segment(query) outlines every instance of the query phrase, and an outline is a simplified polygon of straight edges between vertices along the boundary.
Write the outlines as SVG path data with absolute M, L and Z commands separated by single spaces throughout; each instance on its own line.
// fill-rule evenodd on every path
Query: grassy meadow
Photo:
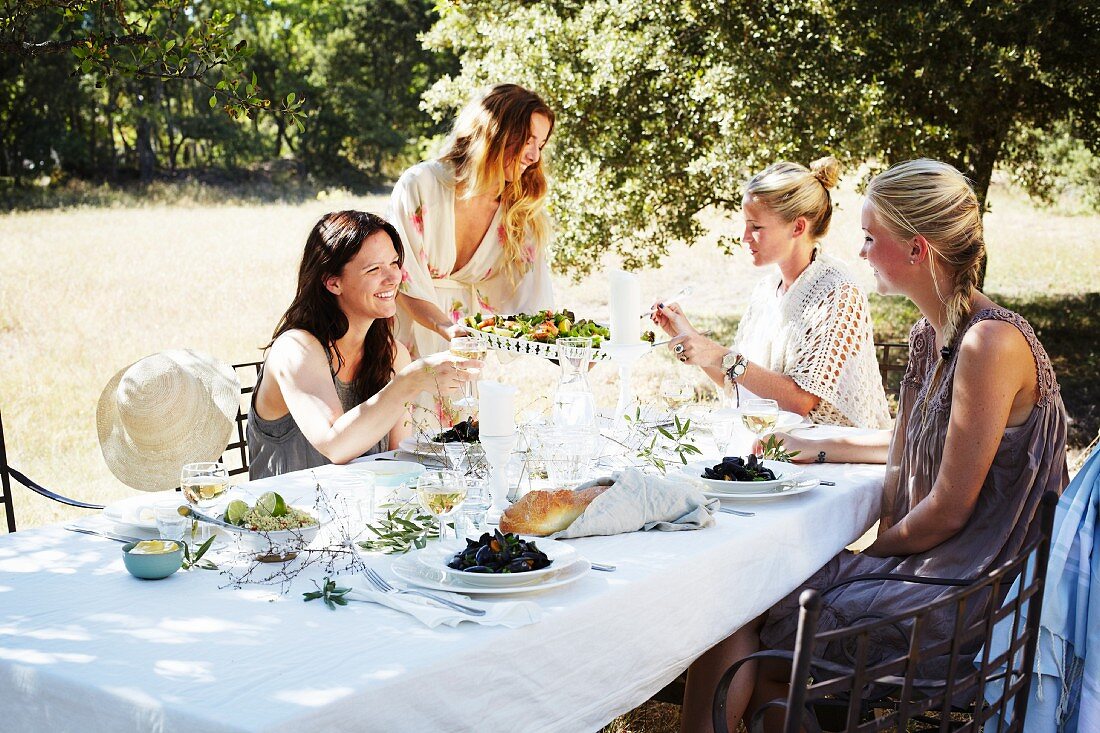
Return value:
M 98 446 L 94 416 L 99 393 L 114 373 L 142 357 L 164 349 L 193 348 L 232 362 L 256 360 L 292 294 L 301 247 L 312 224 L 325 212 L 342 208 L 385 209 L 385 196 L 360 197 L 326 194 L 283 201 L 242 197 L 216 202 L 187 195 L 175 201 L 170 190 L 145 203 L 0 213 L 0 398 L 10 462 L 36 480 L 67 495 L 102 503 L 129 496 L 135 491 L 117 481 L 105 467 Z M 1074 427 L 1071 439 L 1079 448 L 1093 439 L 1100 424 L 1096 378 L 1100 371 L 1095 335 L 1100 303 L 1100 216 L 1067 216 L 1038 208 L 1011 190 L 995 187 L 986 221 L 990 258 L 986 289 L 993 297 L 1032 318 L 1057 366 Z M 722 254 L 708 241 L 691 248 L 676 246 L 662 268 L 641 273 L 645 298 L 659 298 L 694 282 L 695 294 L 683 305 L 696 322 L 728 340 L 760 271 L 753 271 L 747 253 Z M 828 251 L 850 262 L 858 278 L 870 287 L 872 274 L 860 260 L 859 199 L 852 190 L 842 190 L 832 230 L 825 243 Z M 553 389 L 558 371 L 550 363 L 527 357 L 492 367 L 494 377 L 522 386 L 522 407 L 536 407 Z M 596 273 L 578 282 L 556 277 L 556 302 L 586 316 L 607 317 L 606 274 Z M 878 337 L 903 341 L 916 313 L 899 299 L 873 298 Z M 16 511 L 21 528 L 53 522 L 76 513 L 14 487 Z M 635 371 L 635 391 L 651 394 L 663 376 L 690 374 L 662 350 L 647 357 Z M 615 371 L 607 364 L 595 366 L 589 378 L 599 402 L 612 405 L 616 392 Z M 710 216 L 711 231 L 740 226 L 739 217 Z

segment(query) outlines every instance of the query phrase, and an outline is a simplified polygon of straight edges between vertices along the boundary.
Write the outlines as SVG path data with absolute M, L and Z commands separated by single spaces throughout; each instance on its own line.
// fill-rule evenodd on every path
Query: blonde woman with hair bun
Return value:
M 845 550 L 771 610 L 706 653 L 694 664 L 692 706 L 709 705 L 716 680 L 732 662 L 762 648 L 793 649 L 800 593 L 808 587 L 821 591 L 845 579 L 872 573 L 897 573 L 931 577 L 974 578 L 1010 559 L 1038 532 L 1038 506 L 1045 491 L 1061 493 L 1068 483 L 1066 456 L 1067 419 L 1050 359 L 1025 318 L 996 304 L 977 288 L 985 247 L 980 206 L 967 179 L 950 165 L 923 158 L 894 166 L 871 181 L 862 210 L 863 244 L 860 254 L 873 269 L 878 293 L 907 296 L 924 315 L 909 333 L 909 362 L 900 388 L 898 417 L 893 429 L 858 438 L 815 440 L 779 433 L 788 450 L 801 450 L 800 461 L 823 455 L 827 461 L 887 463 L 877 540 L 859 555 Z M 847 618 L 886 617 L 905 609 L 931 603 L 950 590 L 949 586 L 866 582 L 844 585 L 825 594 L 820 630 L 844 626 Z M 765 702 L 785 695 L 790 668 L 763 665 L 734 679 L 728 704 L 733 719 L 751 714 Z M 945 616 L 932 619 L 920 641 L 922 648 L 950 639 L 957 619 Z M 928 659 L 918 676 L 942 678 L 948 659 Z M 890 652 L 905 653 L 907 629 L 897 636 L 878 640 Z M 971 625 L 984 613 L 981 603 L 969 606 L 960 624 Z M 971 647 L 955 663 L 961 669 L 978 650 Z M 843 650 L 826 650 L 826 657 L 842 661 Z M 1010 583 L 991 602 L 999 606 Z M 692 730 L 709 730 L 709 722 Z
M 547 183 L 541 154 L 554 127 L 555 114 L 537 94 L 514 84 L 498 84 L 476 95 L 460 112 L 438 158 L 413 166 L 400 177 L 391 196 L 390 217 L 406 247 L 405 276 L 398 295 L 397 339 L 408 347 L 414 357 L 447 349 L 447 341 L 465 331 L 457 323 L 461 316 L 479 312 L 527 312 L 554 307 L 547 254 L 550 230 L 546 209 Z
M 781 408 L 808 417 L 816 423 L 885 429 L 891 420 L 875 356 L 868 300 L 841 262 L 821 252 L 821 241 L 828 230 L 833 208 L 830 192 L 839 179 L 839 162 L 833 157 L 824 157 L 806 167 L 797 163 L 779 162 L 756 174 L 744 188 L 745 229 L 742 241 L 757 267 L 775 265 L 775 271 L 762 279 L 753 292 L 731 348 L 701 335 L 676 304 L 657 304 L 653 320 L 673 338 L 668 346 L 680 362 L 700 367 L 719 386 L 731 392 L 737 385 L 757 396 L 776 400 Z

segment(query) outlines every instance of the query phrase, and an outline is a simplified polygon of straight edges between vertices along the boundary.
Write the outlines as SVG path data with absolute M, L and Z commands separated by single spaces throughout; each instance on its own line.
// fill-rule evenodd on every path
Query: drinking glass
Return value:
M 779 411 L 777 401 L 769 399 L 744 399 L 740 412 L 743 425 L 758 438 L 774 430 L 778 421 Z
M 467 489 L 466 497 L 461 508 L 455 518 L 455 530 L 460 540 L 465 536 L 478 537 L 484 530 L 488 510 L 491 506 L 491 494 L 488 479 L 466 477 L 465 481 Z
M 674 416 L 680 408 L 682 408 L 694 400 L 694 385 L 686 380 L 672 378 L 668 378 L 661 381 L 659 388 L 659 394 Z
M 446 524 L 445 519 L 453 515 L 462 505 L 466 497 L 467 491 L 466 482 L 460 472 L 447 470 L 434 470 L 425 472 L 418 477 L 416 493 L 420 505 L 439 522 L 439 539 L 442 543 L 446 535 Z
M 479 360 L 484 360 L 487 354 L 488 346 L 486 342 L 474 336 L 454 337 L 449 344 L 449 351 L 456 356 L 466 359 Z M 472 408 L 477 406 L 477 399 L 473 393 L 473 384 L 467 381 L 464 385 L 464 396 L 452 403 L 457 407 L 464 408 Z
M 603 438 L 597 429 L 590 427 L 562 427 L 554 426 L 546 429 L 539 437 L 539 449 L 553 488 L 574 488 L 579 482 L 592 477 L 591 473 L 600 454 Z
M 165 500 L 156 504 L 153 508 L 157 531 L 160 538 L 180 542 L 184 542 L 192 521 L 179 513 L 180 503 L 176 500 Z
M 180 482 L 181 488 L 188 502 L 202 508 L 210 507 L 215 504 L 217 500 L 229 485 L 228 473 L 224 465 L 218 462 L 198 462 L 185 464 L 182 468 Z
M 729 455 L 733 438 L 733 433 L 735 425 L 735 415 L 730 409 L 718 409 L 707 415 L 704 423 L 714 442 L 717 449 L 722 456 Z

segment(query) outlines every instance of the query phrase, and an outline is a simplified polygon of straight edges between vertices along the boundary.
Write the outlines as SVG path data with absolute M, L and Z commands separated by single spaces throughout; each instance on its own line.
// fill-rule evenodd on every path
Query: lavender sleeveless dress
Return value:
M 1066 456 L 1067 419 L 1051 363 L 1030 325 L 1019 314 L 1000 308 L 989 308 L 976 312 L 965 328 L 987 318 L 1014 324 L 1028 341 L 1035 360 L 1039 393 L 1037 404 L 1022 425 L 1006 429 L 967 525 L 958 534 L 932 549 L 916 555 L 880 558 L 844 551 L 769 611 L 760 635 L 764 648 L 793 649 L 798 615 L 798 595 L 806 588 L 822 589 L 844 578 L 869 573 L 897 572 L 923 576 L 972 578 L 1014 556 L 1038 528 L 1037 510 L 1041 496 L 1049 489 L 1060 494 L 1068 483 Z M 927 319 L 920 320 L 911 331 L 909 361 L 900 392 L 898 416 L 889 452 L 880 521 L 883 529 L 895 524 L 930 493 L 938 473 L 948 427 L 958 350 L 950 357 L 922 416 L 922 407 L 939 355 L 934 346 L 935 334 Z M 822 632 L 864 619 L 881 617 L 932 601 L 953 589 L 941 586 L 924 586 L 894 582 L 873 581 L 850 584 L 826 595 L 819 624 Z M 930 643 L 951 637 L 955 618 L 945 613 L 943 618 L 934 619 L 925 638 Z M 899 636 L 876 640 L 884 650 L 905 652 L 905 639 Z M 930 675 L 942 673 L 944 660 L 934 660 L 923 669 Z M 825 656 L 846 662 L 838 650 L 825 650 Z M 972 604 L 971 612 L 980 611 L 979 604 Z

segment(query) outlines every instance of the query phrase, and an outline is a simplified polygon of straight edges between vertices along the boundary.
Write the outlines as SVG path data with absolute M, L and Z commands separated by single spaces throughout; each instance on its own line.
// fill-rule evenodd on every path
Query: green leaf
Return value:
M 286 102 L 288 106 L 293 104 L 296 99 L 296 95 L 294 92 L 290 92 L 286 98 Z
M 216 107 L 218 103 L 217 96 L 216 94 L 212 94 L 207 102 L 212 109 Z

